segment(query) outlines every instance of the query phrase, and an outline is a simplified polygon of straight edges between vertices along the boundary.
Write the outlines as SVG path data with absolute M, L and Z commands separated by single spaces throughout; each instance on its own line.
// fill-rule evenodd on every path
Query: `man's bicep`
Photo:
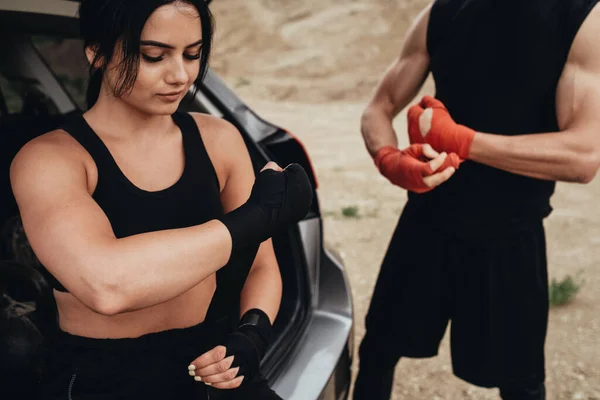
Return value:
M 388 68 L 376 91 L 374 102 L 378 102 L 385 106 L 391 114 L 395 115 L 407 105 L 418 93 L 429 72 L 429 56 L 427 48 L 427 33 L 431 6 L 427 6 L 417 17 L 407 32 L 400 55 Z
M 558 123 L 561 131 L 570 130 L 578 131 L 598 128 L 600 124 L 600 49 L 597 45 L 597 39 L 600 35 L 600 4 L 591 12 L 580 28 L 572 44 L 569 55 L 561 76 L 557 89 L 556 99 Z

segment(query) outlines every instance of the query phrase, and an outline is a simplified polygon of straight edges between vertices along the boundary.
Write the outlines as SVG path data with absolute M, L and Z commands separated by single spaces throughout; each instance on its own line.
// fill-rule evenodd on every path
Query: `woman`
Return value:
M 256 178 L 244 142 L 235 128 L 219 118 L 177 112 L 178 105 L 192 83 L 206 71 L 212 36 L 211 16 L 204 0 L 85 0 L 80 7 L 80 26 L 92 72 L 87 96 L 90 109 L 61 128 L 30 141 L 15 158 L 11 167 L 11 182 L 30 244 L 48 273 L 59 312 L 60 331 L 47 358 L 42 390 L 43 398 L 96 399 L 100 398 L 191 399 L 222 398 L 278 398 L 260 377 L 257 368 L 268 344 L 271 325 L 277 314 L 281 297 L 281 279 L 270 236 L 306 216 L 313 194 L 305 171 L 293 164 L 284 170 L 270 162 Z M 228 318 L 235 311 L 233 326 Z

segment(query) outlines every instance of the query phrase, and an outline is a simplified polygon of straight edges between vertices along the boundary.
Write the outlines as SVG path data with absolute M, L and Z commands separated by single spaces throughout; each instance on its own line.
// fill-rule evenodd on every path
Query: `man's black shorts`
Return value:
M 402 357 L 422 358 L 435 356 L 450 320 L 452 364 L 455 375 L 473 384 L 486 387 L 494 387 L 543 381 L 545 376 L 544 348 L 548 321 L 548 288 L 545 234 L 542 220 L 518 221 L 506 229 L 468 235 L 453 234 L 452 226 L 438 219 L 429 218 L 426 213 L 407 204 L 385 256 L 366 321 L 366 328 L 387 353 Z

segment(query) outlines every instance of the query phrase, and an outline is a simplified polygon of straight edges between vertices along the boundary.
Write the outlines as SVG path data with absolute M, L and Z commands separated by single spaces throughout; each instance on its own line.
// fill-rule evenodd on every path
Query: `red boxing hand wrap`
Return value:
M 377 151 L 374 160 L 377 167 L 381 174 L 389 180 L 393 184 L 416 193 L 424 193 L 434 189 L 425 184 L 423 178 L 451 167 L 457 169 L 460 163 L 457 154 L 449 154 L 442 165 L 435 171 L 432 170 L 428 159 L 423 155 L 423 144 L 414 144 L 403 150 L 388 146 L 383 147 Z
M 463 125 L 458 124 L 453 120 L 448 111 L 442 102 L 430 96 L 425 96 L 418 105 L 412 106 L 408 111 L 408 127 L 410 143 L 428 143 L 438 152 L 456 153 L 461 159 L 461 161 L 468 158 L 471 145 L 473 141 L 475 134 L 474 130 Z M 431 128 L 424 136 L 420 127 L 420 119 L 425 110 L 430 108 L 433 112 L 431 119 Z

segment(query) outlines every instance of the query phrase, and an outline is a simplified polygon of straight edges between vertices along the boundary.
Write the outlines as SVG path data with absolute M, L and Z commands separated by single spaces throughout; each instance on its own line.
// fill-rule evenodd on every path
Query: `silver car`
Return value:
M 353 340 L 353 312 L 350 290 L 341 260 L 323 246 L 321 215 L 317 196 L 312 209 L 305 219 L 286 233 L 274 238 L 275 251 L 281 268 L 284 289 L 280 313 L 275 324 L 276 338 L 261 367 L 274 390 L 282 397 L 290 400 L 347 399 L 351 375 Z M 10 188 L 8 170 L 10 163 L 20 146 L 32 138 L 53 129 L 72 113 L 82 112 L 84 105 L 87 68 L 81 41 L 78 37 L 77 2 L 61 0 L 0 0 L 0 112 L 0 166 L 3 170 L 0 180 L 0 224 L 18 213 Z M 309 159 L 301 143 L 288 132 L 262 119 L 246 106 L 235 93 L 223 83 L 212 70 L 203 81 L 192 87 L 181 105 L 182 110 L 201 112 L 222 117 L 235 125 L 243 135 L 256 170 L 272 159 L 282 165 L 294 162 L 301 164 L 310 173 L 312 169 Z M 316 190 L 317 183 L 313 172 L 311 179 Z

